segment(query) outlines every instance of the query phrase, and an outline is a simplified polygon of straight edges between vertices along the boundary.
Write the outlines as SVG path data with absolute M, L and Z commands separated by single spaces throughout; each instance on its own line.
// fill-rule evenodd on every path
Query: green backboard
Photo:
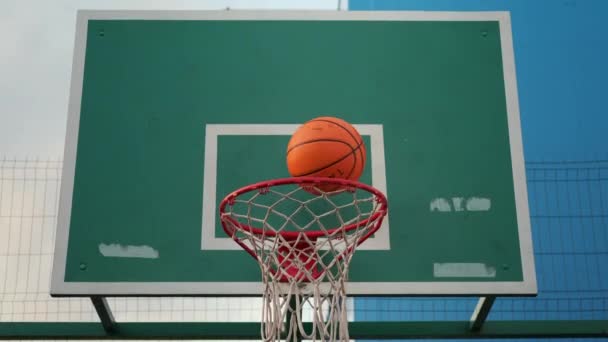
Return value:
M 250 183 L 288 176 L 285 160 L 286 144 L 298 125 L 319 115 L 337 116 L 355 124 L 367 144 L 368 162 L 361 181 L 379 189 L 388 196 L 389 213 L 378 233 L 360 247 L 351 265 L 347 290 L 351 295 L 438 295 L 535 294 L 536 289 L 510 23 L 507 13 L 349 12 L 108 12 L 80 11 L 78 19 L 57 239 L 51 293 L 57 295 L 259 295 L 262 287 L 258 264 L 221 230 L 217 205 L 226 194 Z

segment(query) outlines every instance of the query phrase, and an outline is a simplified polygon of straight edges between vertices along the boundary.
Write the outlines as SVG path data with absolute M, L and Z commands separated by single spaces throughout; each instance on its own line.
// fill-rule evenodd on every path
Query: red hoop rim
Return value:
M 363 183 L 344 179 L 321 177 L 292 177 L 286 178 L 263 181 L 245 186 L 230 193 L 220 202 L 219 211 L 223 229 L 229 235 L 231 235 L 224 222 L 229 220 L 231 225 L 236 226 L 240 229 L 250 232 L 257 235 L 273 236 L 280 235 L 287 240 L 295 240 L 300 234 L 304 234 L 309 238 L 314 239 L 331 234 L 338 230 L 342 230 L 349 231 L 365 225 L 371 221 L 376 221 L 374 225 L 365 236 L 360 239 L 359 244 L 375 233 L 380 228 L 383 217 L 387 214 L 388 203 L 385 195 L 379 190 L 373 187 Z M 232 204 L 236 198 L 243 194 L 258 190 L 266 189 L 276 186 L 292 184 L 303 185 L 317 185 L 322 183 L 339 185 L 345 188 L 360 189 L 373 194 L 378 202 L 379 206 L 375 213 L 371 216 L 363 220 L 350 224 L 345 227 L 338 227 L 330 229 L 326 231 L 314 230 L 303 232 L 279 232 L 269 231 L 243 224 L 231 217 L 224 217 L 226 206 Z

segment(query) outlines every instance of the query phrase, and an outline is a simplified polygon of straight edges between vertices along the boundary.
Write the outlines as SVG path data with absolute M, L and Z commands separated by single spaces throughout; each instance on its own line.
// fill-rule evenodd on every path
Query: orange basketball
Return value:
M 363 171 L 366 160 L 366 150 L 362 138 L 356 129 L 349 123 L 341 119 L 333 117 L 318 117 L 307 122 L 300 126 L 290 139 L 287 149 L 287 164 L 288 170 L 292 177 L 310 176 L 339 178 L 358 181 Z M 328 191 L 332 189 L 322 189 Z

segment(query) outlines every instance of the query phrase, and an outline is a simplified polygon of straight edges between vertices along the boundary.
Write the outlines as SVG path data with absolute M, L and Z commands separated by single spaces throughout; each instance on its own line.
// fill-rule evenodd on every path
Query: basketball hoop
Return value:
M 226 196 L 220 204 L 220 217 L 224 231 L 257 261 L 261 269 L 264 288 L 263 294 L 262 337 L 265 341 L 292 340 L 299 338 L 328 341 L 348 340 L 346 297 L 346 287 L 349 266 L 356 248 L 378 230 L 387 211 L 387 201 L 385 196 L 375 188 L 361 183 L 341 179 L 312 177 L 297 177 L 266 181 L 244 187 Z M 312 309 L 312 328 L 305 332 L 301 309 L 306 306 Z M 287 325 L 285 335 L 281 334 L 284 321 Z

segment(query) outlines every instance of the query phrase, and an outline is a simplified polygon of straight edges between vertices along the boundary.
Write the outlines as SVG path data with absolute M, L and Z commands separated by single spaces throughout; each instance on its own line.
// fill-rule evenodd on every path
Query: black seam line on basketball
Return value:
M 357 141 L 357 140 L 353 133 L 345 127 L 339 123 L 330 120 L 324 119 L 314 119 L 309 121 L 309 122 L 313 122 L 317 121 L 324 122 L 332 123 L 336 125 L 341 128 L 348 133 L 355 142 L 359 144 L 359 145 L 363 143 L 363 140 L 361 136 L 361 141 Z M 362 166 L 364 162 L 363 151 L 362 149 L 359 149 L 359 152 L 361 160 Z
M 322 139 L 317 139 L 309 140 L 297 144 L 288 149 L 287 154 L 285 155 L 289 155 L 290 152 L 296 148 L 300 146 L 312 143 L 319 142 L 336 142 L 341 143 L 346 145 L 352 150 L 356 149 L 354 148 L 348 143 L 342 140 L 336 139 L 324 138 L 320 138 Z
M 356 150 L 360 148 L 362 144 L 362 141 L 356 148 L 352 149 L 352 151 L 346 154 L 346 155 L 331 163 L 315 170 L 308 172 L 304 174 L 297 175 L 293 175 L 293 177 L 298 177 L 307 176 L 315 173 L 325 169 L 334 165 L 342 161 L 348 157 L 350 155 L 354 155 Z M 354 169 L 355 165 L 354 164 L 347 178 L 349 179 L 352 174 L 352 172 Z M 351 146 L 349 144 L 345 144 L 349 146 Z M 356 156 L 355 158 L 355 163 L 356 161 Z
M 355 149 L 359 149 L 361 167 L 363 168 L 364 166 L 363 148 L 359 148 L 362 143 L 363 145 L 363 141 L 362 136 L 360 141 L 357 141 L 356 137 L 352 133 L 351 131 L 339 123 L 331 120 L 323 119 L 315 119 L 308 121 L 310 122 L 314 122 L 316 121 L 321 122 L 325 122 L 334 124 L 341 128 L 350 135 L 351 138 L 358 144 L 356 148 L 352 150 L 355 161 L 353 166 L 351 169 L 347 178 L 351 178 L 350 177 L 355 168 L 357 163 L 357 159 Z M 352 148 L 350 144 L 348 145 Z
M 353 149 L 351 146 L 351 153 L 353 157 L 354 161 L 354 162 L 346 178 L 349 180 L 357 164 L 357 158 L 356 153 L 357 149 L 361 150 L 360 149 L 363 143 L 361 140 L 357 146 L 357 147 Z M 363 163 L 362 166 L 360 167 L 363 167 Z M 350 144 L 349 145 L 350 147 Z
M 345 145 L 349 147 L 351 150 L 345 157 L 341 158 L 341 160 L 345 159 L 348 154 L 352 154 L 354 159 L 354 162 L 346 178 L 350 178 L 353 172 L 356 165 L 357 158 L 356 157 L 356 149 L 354 148 L 348 143 L 342 140 L 334 139 L 329 139 L 326 138 L 322 139 L 316 139 L 307 141 L 300 143 L 295 146 L 291 147 L 287 152 L 287 155 L 294 149 L 300 146 L 311 143 L 318 142 L 337 142 Z M 318 170 L 317 171 L 317 172 L 326 168 L 335 164 L 330 164 Z M 306 173 L 309 174 L 311 173 Z

